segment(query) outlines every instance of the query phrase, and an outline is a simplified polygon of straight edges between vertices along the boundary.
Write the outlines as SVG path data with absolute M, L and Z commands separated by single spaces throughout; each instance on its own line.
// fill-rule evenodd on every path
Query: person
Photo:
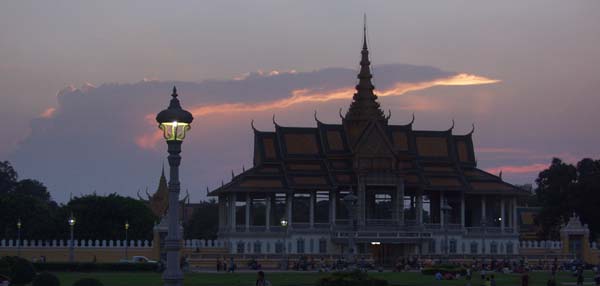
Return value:
M 481 279 L 482 281 L 485 280 L 486 275 L 485 266 L 482 265 L 482 267 L 480 273 Z
M 471 281 L 472 276 L 472 272 L 470 266 L 468 269 L 467 267 L 466 274 L 466 279 L 467 281 Z
M 437 281 L 443 280 L 443 276 L 442 276 L 441 272 L 437 272 L 435 275 L 435 280 L 439 280 Z
M 577 279 L 577 284 L 575 285 L 579 286 L 582 286 L 584 281 L 583 272 L 581 269 L 579 272 L 578 270 Z
M 491 275 L 490 282 L 490 286 L 496 286 L 496 282 L 495 277 L 494 275 Z
M 235 270 L 235 266 L 233 257 L 230 257 L 229 267 L 229 271 L 227 271 L 233 273 Z
M 255 286 L 271 286 L 271 282 L 265 279 L 265 275 L 263 271 L 259 271 L 258 274 L 257 280 L 256 281 Z
M 528 286 L 529 282 L 529 276 L 527 272 L 527 270 L 525 270 L 522 275 L 521 278 L 521 286 Z

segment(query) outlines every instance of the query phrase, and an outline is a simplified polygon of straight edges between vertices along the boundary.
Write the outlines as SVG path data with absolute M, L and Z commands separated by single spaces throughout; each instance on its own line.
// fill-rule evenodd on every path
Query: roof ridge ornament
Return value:
M 314 110 L 314 118 L 315 120 L 318 124 L 321 123 L 317 117 L 317 110 Z
M 473 134 L 475 130 L 475 125 L 476 124 L 472 123 L 472 130 L 467 134 L 465 135 L 469 136 Z
M 279 127 L 280 126 L 276 123 L 275 118 L 275 114 L 273 114 L 272 117 L 272 121 L 275 126 L 275 127 Z
M 342 114 L 342 108 L 340 107 L 339 111 L 339 115 L 342 120 L 345 120 L 344 116 Z
M 452 119 L 452 123 L 451 127 L 447 130 L 445 131 L 448 132 L 452 132 L 455 126 L 455 121 L 456 120 Z

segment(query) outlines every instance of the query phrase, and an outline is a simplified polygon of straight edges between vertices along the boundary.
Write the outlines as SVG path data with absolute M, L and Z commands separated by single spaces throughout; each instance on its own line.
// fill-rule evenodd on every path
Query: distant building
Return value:
M 219 209 L 219 239 L 228 243 L 230 253 L 259 254 L 318 254 L 335 255 L 344 253 L 349 244 L 348 237 L 353 236 L 359 253 L 380 256 L 387 261 L 400 256 L 442 254 L 447 248 L 448 254 L 518 254 L 519 236 L 517 229 L 517 198 L 530 193 L 503 181 L 500 177 L 477 168 L 471 132 L 463 135 L 453 135 L 452 128 L 441 131 L 414 130 L 412 126 L 414 120 L 404 125 L 389 125 L 390 113 L 386 116 L 378 104 L 371 78 L 369 55 L 365 36 L 356 92 L 345 116 L 340 115 L 342 124 L 329 124 L 321 122 L 315 117 L 317 127 L 283 127 L 274 122 L 274 132 L 254 130 L 254 166 L 235 177 L 229 182 L 211 192 L 210 196 L 218 197 Z M 356 196 L 356 226 L 352 225 L 343 199 L 350 193 Z M 280 225 L 281 219 L 288 221 L 287 229 Z M 444 213 L 445 202 L 451 209 Z
M 166 216 L 168 207 L 168 185 L 167 180 L 164 173 L 164 166 L 163 166 L 159 180 L 157 188 L 154 194 L 150 195 L 146 189 L 145 195 L 146 193 L 147 198 L 145 199 L 141 197 L 138 191 L 137 195 L 139 200 L 145 203 L 152 211 L 154 215 L 161 219 Z M 191 218 L 194 211 L 198 206 L 198 204 L 190 203 L 189 194 L 186 189 L 186 195 L 180 202 L 180 218 L 184 223 L 188 222 Z

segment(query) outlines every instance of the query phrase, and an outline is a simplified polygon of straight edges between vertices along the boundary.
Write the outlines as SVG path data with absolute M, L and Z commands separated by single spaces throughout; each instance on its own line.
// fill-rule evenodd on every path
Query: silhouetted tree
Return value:
M 33 179 L 25 179 L 20 181 L 16 185 L 15 192 L 20 195 L 26 195 L 34 197 L 46 202 L 51 203 L 51 197 L 46 187 L 43 183 Z
M 128 197 L 124 197 L 117 194 L 111 194 L 107 196 L 100 196 L 93 194 L 74 198 L 65 206 L 60 220 L 64 221 L 63 226 L 65 233 L 68 231 L 67 221 L 71 211 L 76 219 L 75 235 L 80 239 L 90 239 L 94 240 L 111 239 L 124 239 L 125 232 L 124 227 L 125 222 L 128 221 L 130 226 L 128 235 L 129 239 L 137 240 L 152 239 L 152 232 L 154 224 L 158 219 L 144 203 L 138 200 Z
M 190 220 L 184 227 L 185 237 L 191 239 L 214 239 L 217 237 L 218 227 L 218 203 L 214 200 L 200 202 L 199 206 L 195 209 Z
M 8 161 L 0 161 L 0 194 L 4 194 L 13 191 L 15 187 L 17 182 L 18 176 L 17 172 L 16 172 Z
M 588 223 L 593 236 L 600 231 L 600 213 L 597 209 L 600 204 L 600 161 L 596 161 L 587 158 L 582 160 L 575 166 L 568 164 L 557 158 L 554 158 L 550 166 L 546 169 L 539 173 L 537 180 L 536 178 L 537 187 L 535 191 L 538 201 L 542 209 L 539 216 L 539 222 L 542 227 L 541 237 L 548 238 L 557 239 L 561 224 L 566 222 L 573 212 L 577 213 L 581 218 L 584 223 Z

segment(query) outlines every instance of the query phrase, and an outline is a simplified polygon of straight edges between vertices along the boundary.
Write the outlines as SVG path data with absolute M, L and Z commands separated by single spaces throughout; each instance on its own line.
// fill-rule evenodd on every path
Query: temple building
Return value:
M 275 131 L 259 131 L 254 128 L 254 152 L 253 167 L 236 176 L 229 182 L 210 192 L 210 196 L 218 197 L 219 209 L 219 240 L 226 240 L 231 254 L 341 255 L 351 247 L 360 255 L 370 255 L 387 262 L 400 256 L 449 254 L 518 254 L 519 236 L 517 229 L 517 198 L 530 193 L 503 181 L 500 177 L 477 168 L 472 138 L 473 132 L 455 136 L 452 129 L 437 131 L 414 130 L 412 121 L 404 125 L 392 125 L 377 100 L 370 70 L 369 53 L 365 35 L 362 50 L 356 92 L 345 116 L 340 115 L 342 124 L 331 124 L 320 122 L 315 115 L 316 127 L 283 127 L 274 122 Z
M 146 199 L 142 198 L 138 190 L 137 194 L 138 200 L 139 200 L 146 204 L 157 218 L 161 219 L 166 216 L 168 207 L 168 185 L 167 180 L 165 176 L 164 165 L 163 165 L 157 188 L 155 192 L 151 195 L 146 188 L 145 193 L 147 197 Z M 200 204 L 194 203 L 190 203 L 189 194 L 186 189 L 186 195 L 180 202 L 180 217 L 183 223 L 188 222 L 191 218 L 194 211 L 198 206 Z

